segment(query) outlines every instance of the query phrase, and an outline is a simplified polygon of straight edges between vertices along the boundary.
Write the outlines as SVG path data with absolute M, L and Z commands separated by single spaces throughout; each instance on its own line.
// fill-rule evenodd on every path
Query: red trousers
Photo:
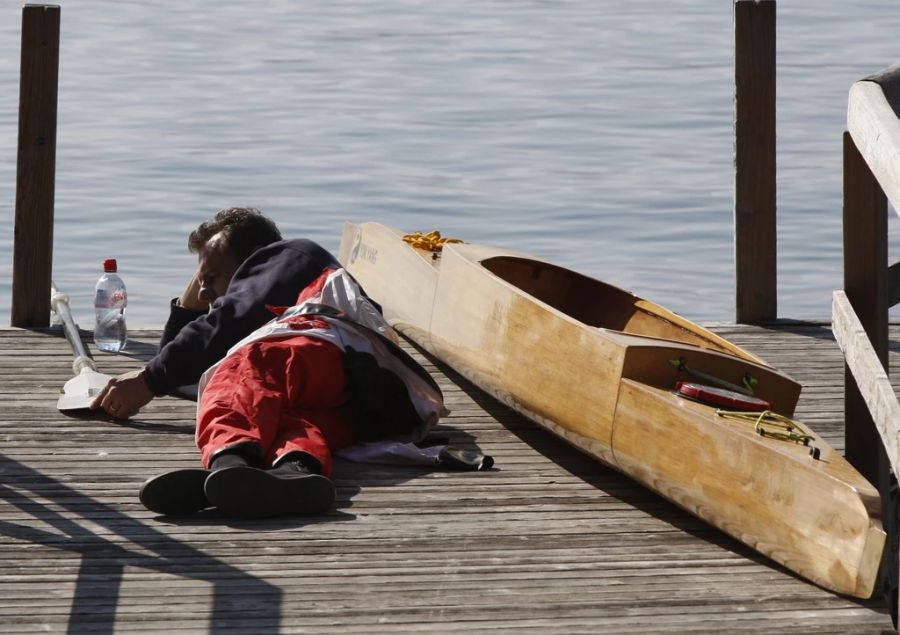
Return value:
M 284 339 L 261 340 L 247 345 L 225 358 L 214 372 L 203 391 L 198 409 L 196 438 L 204 466 L 208 468 L 215 453 L 237 444 L 255 442 L 261 447 L 266 468 L 286 453 L 298 450 L 309 454 L 320 462 L 325 476 L 331 476 L 333 452 L 353 444 L 355 440 L 355 428 L 347 405 L 349 397 L 343 365 L 343 352 L 335 345 L 315 338 L 299 335 Z

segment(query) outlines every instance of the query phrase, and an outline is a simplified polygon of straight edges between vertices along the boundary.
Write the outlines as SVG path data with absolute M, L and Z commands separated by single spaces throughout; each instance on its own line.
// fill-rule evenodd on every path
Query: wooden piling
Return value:
M 741 323 L 757 323 L 777 319 L 776 227 L 775 64 L 775 48 L 776 0 L 734 0 L 735 59 L 735 92 L 734 115 L 735 139 L 735 292 L 736 322 Z
M 17 327 L 43 327 L 49 325 L 53 240 L 58 79 L 60 20 L 60 7 L 53 5 L 25 5 L 22 11 L 22 25 L 18 144 L 11 311 L 11 325 Z

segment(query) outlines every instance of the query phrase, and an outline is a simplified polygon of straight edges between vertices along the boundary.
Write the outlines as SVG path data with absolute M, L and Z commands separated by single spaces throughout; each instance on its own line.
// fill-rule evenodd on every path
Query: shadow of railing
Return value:
M 0 519 L 0 536 L 75 553 L 81 558 L 71 605 L 67 633 L 89 632 L 101 635 L 114 632 L 120 593 L 126 567 L 135 567 L 210 584 L 212 588 L 212 605 L 209 611 L 209 634 L 214 635 L 234 630 L 237 621 L 252 620 L 252 633 L 260 635 L 280 633 L 283 592 L 276 586 L 175 539 L 28 466 L 0 454 L 0 472 L 5 476 L 0 488 L 0 499 L 56 531 L 52 531 Z M 123 538 L 134 547 L 106 538 L 78 522 L 79 518 L 108 530 L 114 537 Z M 55 511 L 50 505 L 35 501 L 36 497 L 50 499 L 52 506 L 64 509 L 66 514 Z

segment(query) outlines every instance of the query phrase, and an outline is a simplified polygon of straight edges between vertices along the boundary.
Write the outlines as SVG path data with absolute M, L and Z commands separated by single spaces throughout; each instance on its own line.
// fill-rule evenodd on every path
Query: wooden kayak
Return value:
M 770 403 L 769 410 L 783 418 L 792 416 L 801 389 L 798 384 L 740 347 L 661 307 L 615 287 L 558 266 L 509 251 L 470 244 L 445 244 L 441 252 L 411 247 L 400 232 L 375 223 L 344 226 L 339 260 L 383 308 L 386 319 L 398 330 L 490 394 L 600 461 L 618 470 L 789 569 L 829 590 L 866 599 L 872 594 L 885 542 L 878 491 L 814 432 L 791 420 L 793 434 L 759 419 L 759 415 L 732 415 L 674 390 L 680 381 L 708 386 L 710 378 L 735 387 L 752 387 L 753 397 Z

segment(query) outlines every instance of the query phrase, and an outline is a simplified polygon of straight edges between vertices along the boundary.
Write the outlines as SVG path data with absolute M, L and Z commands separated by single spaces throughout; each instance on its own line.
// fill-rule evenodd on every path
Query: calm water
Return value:
M 223 205 L 255 205 L 274 217 L 288 236 L 309 236 L 336 251 L 343 220 L 377 220 L 406 229 L 438 229 L 449 235 L 516 248 L 630 289 L 697 321 L 733 320 L 732 6 L 730 0 L 548 1 L 529 0 L 429 2 L 395 0 L 238 2 L 227 0 L 136 1 L 62 0 L 62 19 L 54 273 L 82 326 L 91 326 L 90 293 L 104 257 L 117 257 L 130 293 L 129 324 L 160 327 L 169 298 L 179 293 L 196 263 L 186 248 L 186 234 Z M 778 102 L 779 314 L 787 318 L 829 318 L 831 290 L 841 286 L 841 143 L 848 87 L 856 80 L 900 60 L 900 19 L 895 0 L 783 0 L 778 7 Z M 8 324 L 15 192 L 20 3 L 5 2 L 0 10 L 0 200 L 6 230 L 0 233 L 0 321 Z

